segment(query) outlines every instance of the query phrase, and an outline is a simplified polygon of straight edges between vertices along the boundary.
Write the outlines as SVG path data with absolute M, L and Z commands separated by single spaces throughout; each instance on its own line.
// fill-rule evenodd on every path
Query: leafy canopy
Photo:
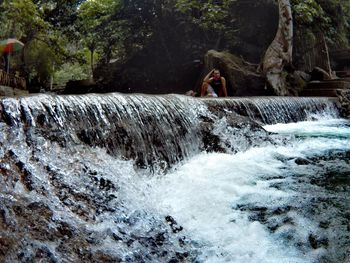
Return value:
M 84 74 L 88 74 L 88 64 L 94 64 L 97 59 L 99 63 L 109 63 L 111 59 L 125 61 L 131 58 L 135 53 L 144 51 L 151 43 L 157 43 L 162 49 L 165 55 L 171 59 L 171 54 L 167 50 L 170 45 L 187 46 L 195 52 L 199 50 L 198 46 L 205 41 L 212 41 L 216 42 L 225 41 L 227 47 L 233 46 L 233 42 L 237 33 L 236 22 L 239 18 L 239 8 L 243 5 L 259 5 L 260 1 L 251 0 L 79 0 L 2 0 L 0 4 L 0 38 L 16 37 L 26 44 L 23 56 L 14 59 L 13 66 L 20 70 L 29 79 L 37 77 L 47 82 L 54 71 L 68 70 L 67 62 L 75 69 L 79 64 Z M 324 32 L 328 41 L 336 46 L 346 46 L 349 42 L 350 0 L 291 0 L 295 25 L 298 30 L 314 36 L 320 31 Z M 165 40 L 171 38 L 170 30 L 180 35 L 179 43 L 166 43 Z M 205 37 L 199 39 L 198 35 Z M 89 49 L 90 55 L 85 51 Z

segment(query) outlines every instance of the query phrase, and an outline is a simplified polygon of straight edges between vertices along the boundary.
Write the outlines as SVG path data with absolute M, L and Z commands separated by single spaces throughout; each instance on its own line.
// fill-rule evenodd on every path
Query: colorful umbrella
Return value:
M 0 43 L 0 53 L 5 54 L 6 54 L 7 61 L 6 62 L 6 67 L 7 73 L 9 73 L 10 55 L 10 54 L 14 52 L 19 51 L 23 48 L 24 44 L 20 41 L 16 39 L 10 38 L 11 39 L 1 40 Z
M 0 43 L 0 52 L 4 54 L 5 53 L 9 53 L 7 54 L 21 50 L 23 48 L 24 44 L 20 41 L 16 39 L 14 39 L 10 38 L 12 39 L 1 40 Z

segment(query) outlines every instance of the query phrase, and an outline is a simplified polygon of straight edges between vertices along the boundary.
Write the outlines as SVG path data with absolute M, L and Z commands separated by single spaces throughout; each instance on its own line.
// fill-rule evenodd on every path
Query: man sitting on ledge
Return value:
M 227 97 L 226 81 L 224 77 L 221 77 L 220 72 L 218 69 L 213 69 L 213 70 L 209 72 L 205 78 L 204 78 L 201 90 L 201 97 L 205 96 L 212 97 Z

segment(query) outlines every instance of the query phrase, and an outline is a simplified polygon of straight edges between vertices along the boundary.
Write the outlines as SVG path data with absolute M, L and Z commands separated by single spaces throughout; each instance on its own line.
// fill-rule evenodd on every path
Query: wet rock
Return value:
M 329 228 L 330 222 L 326 221 L 322 221 L 319 223 L 319 227 L 325 229 Z
M 294 220 L 290 217 L 287 217 L 283 218 L 283 222 L 282 220 L 283 224 L 295 225 Z
M 350 117 L 350 90 L 348 89 L 342 89 L 337 91 L 337 96 L 339 100 L 338 104 L 341 112 L 342 116 L 349 119 Z
M 301 165 L 307 165 L 311 163 L 311 161 L 300 157 L 298 158 L 297 158 L 294 160 L 296 164 Z
M 204 149 L 208 151 L 221 152 L 235 152 L 248 149 L 248 148 L 268 142 L 272 142 L 271 138 L 269 137 L 270 133 L 266 132 L 261 125 L 247 117 L 240 115 L 233 111 L 229 111 L 226 109 L 224 104 L 217 103 L 214 101 L 209 100 L 205 101 L 208 105 L 209 110 L 214 114 L 215 118 L 202 117 L 201 129 L 203 136 Z
M 71 225 L 66 222 L 56 222 L 56 233 L 55 233 L 57 237 L 61 238 L 65 237 L 68 238 L 72 238 L 74 234 L 76 231 Z
M 267 227 L 271 232 L 275 232 L 281 225 L 278 223 L 269 223 L 267 226 Z
M 90 247 L 88 243 L 83 239 L 84 234 L 83 230 L 82 232 L 78 233 L 70 239 L 66 239 L 60 240 L 59 246 L 56 248 L 57 254 L 62 255 L 66 255 L 62 258 L 71 258 L 69 259 L 75 262 L 90 262 L 94 254 L 90 251 Z
M 203 146 L 204 150 L 208 152 L 221 152 L 223 153 L 227 151 L 221 146 L 221 141 L 219 136 L 214 134 L 213 131 L 213 123 L 211 123 L 205 122 L 207 123 L 202 122 L 201 125 L 202 136 Z
M 112 232 L 112 236 L 115 241 L 121 241 L 124 239 L 118 235 L 119 234 L 113 233 Z
M 34 179 L 32 174 L 31 172 L 26 165 L 18 156 L 13 150 L 10 150 L 6 152 L 1 161 L 3 163 L 7 163 L 8 165 L 9 166 L 4 166 L 0 167 L 0 168 L 3 172 L 3 175 L 7 175 L 7 179 L 9 179 L 9 184 L 11 182 L 10 181 L 15 182 L 18 180 L 22 180 L 21 181 L 24 186 L 28 191 L 32 191 L 35 187 Z
M 173 217 L 169 216 L 166 216 L 165 219 L 166 221 L 170 226 L 173 232 L 173 233 L 177 233 L 183 230 L 183 227 L 179 225 L 178 224 Z
M 94 262 L 112 263 L 120 262 L 123 262 L 123 260 L 119 258 L 108 254 L 102 251 L 98 251 L 93 254 L 91 259 L 93 263 Z
M 52 263 L 56 263 L 60 262 L 54 255 L 54 254 L 48 247 L 44 246 L 39 248 L 38 248 L 35 253 L 33 259 L 32 257 L 31 261 L 36 262 L 44 261 L 47 262 Z
M 252 204 L 246 204 L 242 205 L 238 204 L 236 208 L 242 211 L 248 211 L 252 213 L 249 216 L 249 220 L 252 221 L 258 221 L 264 224 L 265 222 L 266 224 L 269 214 L 268 214 L 269 212 L 267 207 L 262 207 L 256 206 Z
M 47 119 L 45 114 L 39 114 L 36 119 L 36 123 L 41 126 L 43 126 L 47 123 Z
M 16 223 L 16 220 L 14 219 L 13 212 L 9 209 L 3 204 L 0 204 L 0 223 L 3 228 L 11 228 L 15 227 Z
M 0 258 L 6 258 L 6 256 L 8 253 L 8 252 L 13 250 L 13 246 L 14 248 L 16 246 L 16 242 L 15 238 L 8 236 L 3 233 L 2 234 L 0 237 Z
M 291 210 L 293 208 L 290 206 L 286 206 L 284 207 L 279 207 L 271 212 L 273 213 L 271 214 L 276 215 L 280 215 L 285 214 Z
M 313 249 L 316 249 L 322 247 L 328 247 L 328 243 L 329 243 L 327 238 L 322 238 L 318 236 L 311 234 L 310 234 L 308 238 L 310 245 Z

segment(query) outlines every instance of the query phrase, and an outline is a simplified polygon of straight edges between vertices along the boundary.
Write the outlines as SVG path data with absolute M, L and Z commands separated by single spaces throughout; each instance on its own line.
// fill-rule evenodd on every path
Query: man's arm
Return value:
M 205 82 L 209 83 L 210 81 L 210 79 L 214 71 L 214 69 L 210 71 L 205 77 L 203 81 L 204 82 Z
M 226 97 L 229 96 L 227 94 L 226 81 L 224 77 L 221 77 L 222 85 L 222 90 L 225 98 Z

